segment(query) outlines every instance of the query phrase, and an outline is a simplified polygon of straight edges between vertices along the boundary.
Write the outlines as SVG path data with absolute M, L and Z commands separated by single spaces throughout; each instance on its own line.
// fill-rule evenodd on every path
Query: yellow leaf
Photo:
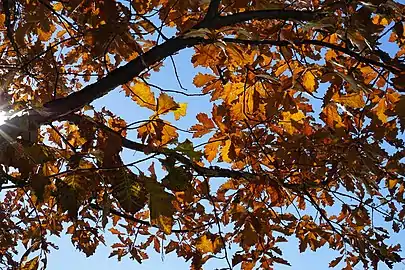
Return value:
M 226 142 L 224 147 L 223 147 L 221 152 L 222 160 L 229 163 L 233 161 L 232 160 L 229 156 L 229 153 L 231 149 L 230 150 L 231 146 L 231 140 L 228 139 Z
M 245 84 L 241 82 L 239 83 L 227 83 L 224 87 L 222 98 L 229 104 L 235 100 L 239 95 L 243 93 L 245 88 Z
M 358 92 L 360 93 L 356 93 L 348 94 L 343 96 L 337 97 L 332 98 L 337 102 L 349 107 L 354 108 L 363 108 L 365 104 L 365 101 L 364 101 L 362 92 Z
M 29 261 L 25 262 L 19 269 L 24 270 L 34 270 L 38 269 L 39 263 L 39 257 L 37 257 L 39 256 L 35 257 Z
M 334 50 L 331 49 L 327 51 L 325 55 L 325 59 L 328 61 L 330 61 L 332 59 L 338 58 L 336 57 L 338 56 Z
M 385 18 L 384 18 L 379 15 L 375 15 L 375 17 L 373 19 L 373 23 L 377 25 L 387 26 L 389 23 L 389 21 Z
M 211 235 L 212 236 L 203 235 L 197 240 L 196 244 L 196 248 L 202 253 L 214 253 L 214 254 L 219 252 L 222 246 L 222 243 L 219 237 Z
M 307 71 L 303 76 L 303 84 L 306 90 L 310 92 L 313 92 L 316 88 L 317 83 L 315 77 L 311 71 Z
M 59 38 L 63 37 L 67 32 L 65 29 L 60 30 L 57 34 L 56 37 Z
M 398 183 L 398 179 L 392 179 L 388 180 L 388 187 L 389 189 L 393 189 L 396 185 Z
M 156 104 L 154 94 L 151 90 L 149 86 L 147 84 L 140 82 L 135 83 L 135 85 L 131 86 L 129 90 L 131 92 L 126 94 L 131 95 L 133 100 L 139 105 L 143 107 L 145 107 L 152 110 L 155 110 Z
M 221 144 L 221 140 L 215 138 L 211 138 L 208 143 L 204 148 L 204 153 L 208 162 L 212 162 L 215 158 L 218 152 L 218 149 Z
M 275 74 L 277 77 L 281 75 L 281 74 L 287 70 L 288 66 L 286 63 L 278 67 L 276 71 L 275 70 Z
M 198 73 L 194 78 L 193 82 L 196 87 L 201 87 L 208 83 L 209 82 L 217 78 L 213 75 L 207 74 Z
M 386 103 L 384 98 L 382 98 L 377 105 L 373 110 L 374 110 L 379 120 L 385 123 L 388 121 L 388 117 L 385 113 L 385 112 L 387 109 Z
M 292 134 L 296 131 L 296 129 L 293 124 L 295 124 L 292 122 L 303 123 L 303 120 L 305 117 L 304 113 L 302 111 L 298 111 L 297 113 L 292 114 L 289 112 L 282 112 L 282 115 L 283 119 L 280 123 L 281 126 L 283 126 L 287 133 Z
M 61 11 L 63 8 L 63 4 L 61 2 L 57 2 L 59 3 L 56 3 L 53 5 L 53 9 L 56 11 Z
M 164 114 L 170 111 L 171 110 L 175 110 L 179 108 L 179 105 L 174 101 L 172 97 L 171 97 L 165 93 L 161 93 L 158 99 L 157 108 L 156 107 L 157 113 L 158 114 Z
M 332 128 L 339 127 L 343 126 L 342 120 L 339 114 L 338 115 L 337 107 L 335 104 L 331 103 L 332 104 L 329 104 L 324 108 L 322 112 L 324 117 L 323 118 L 324 122 L 330 127 Z
M 174 112 L 175 119 L 178 120 L 182 117 L 186 115 L 187 105 L 187 103 L 179 103 L 179 106 Z
M 170 142 L 174 139 L 178 137 L 177 129 L 172 126 L 165 123 L 163 128 L 162 131 L 162 136 L 161 141 L 162 145 L 165 145 Z

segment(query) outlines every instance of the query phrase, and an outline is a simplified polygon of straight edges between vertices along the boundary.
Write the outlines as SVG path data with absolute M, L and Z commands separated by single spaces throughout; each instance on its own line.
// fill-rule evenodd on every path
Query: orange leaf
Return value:
M 338 97 L 334 97 L 334 100 L 337 102 L 352 108 L 363 108 L 365 104 L 365 101 L 364 101 L 362 92 L 358 92 L 360 93 L 355 93 L 349 94 L 342 96 Z
M 207 236 L 206 234 L 204 235 L 203 235 L 197 240 L 196 247 L 201 253 L 218 253 L 223 245 L 220 239 L 220 237 L 212 235 Z
M 120 231 L 115 228 L 110 228 L 109 231 L 113 234 L 117 234 L 118 235 L 122 234 Z
M 230 156 L 232 149 L 232 144 L 231 140 L 228 139 L 225 143 L 225 147 L 224 145 L 221 152 L 222 160 L 229 163 L 233 162 L 232 161 L 232 158 L 231 160 Z
M 311 71 L 307 71 L 303 76 L 303 84 L 306 90 L 310 92 L 312 92 L 317 88 L 317 84 L 316 79 L 312 72 Z
M 198 73 L 194 78 L 193 82 L 196 87 L 201 87 L 208 83 L 209 82 L 217 78 L 213 75 L 207 74 Z
M 203 113 L 199 113 L 198 115 L 197 113 L 197 118 L 202 124 L 193 125 L 191 128 L 192 131 L 196 131 L 195 132 L 193 135 L 193 137 L 201 137 L 206 134 L 210 132 L 215 127 L 213 121 L 209 118 L 207 114 Z
M 323 119 L 328 126 L 332 128 L 343 126 L 342 119 L 340 115 L 338 114 L 337 107 L 335 104 L 331 103 L 332 104 L 328 104 L 323 110 Z
M 52 32 L 51 31 L 47 32 L 44 31 L 40 28 L 38 28 L 37 31 L 39 40 L 43 41 L 47 41 L 51 38 L 52 34 Z
M 382 98 L 374 109 L 373 109 L 376 114 L 378 118 L 381 122 L 386 123 L 388 121 L 388 117 L 385 113 L 385 112 L 387 109 L 386 102 L 384 98 Z
M 215 138 L 211 138 L 208 143 L 204 148 L 204 153 L 208 162 L 212 162 L 215 158 L 218 152 L 218 149 L 221 144 L 221 140 Z

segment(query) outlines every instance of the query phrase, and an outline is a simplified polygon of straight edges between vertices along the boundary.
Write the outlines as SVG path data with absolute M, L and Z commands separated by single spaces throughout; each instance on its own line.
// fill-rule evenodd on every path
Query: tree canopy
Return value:
M 223 269 L 268 269 L 279 264 L 289 264 L 283 256 L 282 243 L 298 238 L 300 253 L 326 246 L 340 254 L 328 266 L 349 269 L 357 265 L 369 269 L 386 264 L 389 268 L 402 261 L 400 239 L 394 236 L 405 227 L 404 137 L 405 121 L 405 5 L 391 0 L 292 0 L 286 1 L 270 0 L 96 0 L 2 0 L 0 6 L 0 94 L 3 123 L 0 127 L 0 264 L 9 269 L 45 269 L 56 243 L 48 239 L 52 235 L 70 234 L 74 247 L 90 256 L 96 252 L 106 233 L 114 235 L 111 257 L 128 257 L 141 263 L 151 252 L 166 253 L 176 252 L 178 257 L 191 262 L 191 269 L 201 269 L 208 260 L 222 258 Z M 129 110 L 146 110 L 151 117 L 131 123 L 108 108 L 95 108 L 91 103 L 112 91 L 123 91 L 134 104 Z M 199 72 L 194 78 L 186 78 L 177 71 L 174 56 L 187 49 L 194 51 L 190 61 Z M 176 123 L 188 113 L 187 102 L 179 102 L 179 97 L 189 99 L 210 98 L 209 108 L 203 106 L 187 127 Z M 157 85 L 151 82 L 151 75 L 162 71 L 166 65 L 173 65 L 180 89 L 167 89 L 164 81 Z M 121 155 L 123 150 L 137 152 L 132 163 L 124 163 Z M 186 91 L 179 79 L 193 81 L 198 92 Z

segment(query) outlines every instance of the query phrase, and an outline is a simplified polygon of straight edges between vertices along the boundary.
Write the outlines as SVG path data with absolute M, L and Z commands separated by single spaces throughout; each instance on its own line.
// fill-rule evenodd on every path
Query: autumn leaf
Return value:
M 155 110 L 156 104 L 155 98 L 154 95 L 149 86 L 142 82 L 137 82 L 128 89 L 130 91 L 126 91 L 128 95 L 132 96 L 132 99 L 137 102 L 137 104 L 143 107 L 145 107 L 152 110 Z
M 380 100 L 377 105 L 374 109 L 374 111 L 378 118 L 381 122 L 386 123 L 388 121 L 388 117 L 385 113 L 387 109 L 386 102 L 384 98 Z
M 357 92 L 359 93 L 345 94 L 347 95 L 337 96 L 333 98 L 336 102 L 337 102 L 352 108 L 360 108 L 364 107 L 365 103 L 362 92 Z
M 145 183 L 146 188 L 149 193 L 149 202 L 150 216 L 151 224 L 156 225 L 166 234 L 170 234 L 172 230 L 174 209 L 171 201 L 175 198 L 170 194 L 164 191 L 164 188 L 158 183 L 148 179 Z
M 234 153 L 234 149 L 232 143 L 233 142 L 229 139 L 225 141 L 225 145 L 222 147 L 221 154 L 222 160 L 225 162 L 231 163 L 232 162 L 232 158 L 231 158 Z
M 23 264 L 20 269 L 23 270 L 37 270 L 39 266 L 39 257 L 37 256 L 28 261 Z
M 330 268 L 337 266 L 343 258 L 343 256 L 340 256 L 336 258 L 329 263 L 329 267 L 332 267 Z
M 48 178 L 43 175 L 39 173 L 40 174 L 35 174 L 32 178 L 32 183 L 31 185 L 39 201 L 42 201 L 44 197 L 44 194 L 46 185 L 50 184 L 50 182 L 49 178 Z
M 214 123 L 213 122 L 208 116 L 207 114 L 203 113 L 199 113 L 198 115 L 197 113 L 197 118 L 201 124 L 197 124 L 191 127 L 191 130 L 194 131 L 193 137 L 201 137 L 206 134 L 212 131 L 215 127 Z
M 161 93 L 158 99 L 156 108 L 156 112 L 159 116 L 159 114 L 164 114 L 172 110 L 174 111 L 178 109 L 179 107 L 179 105 L 174 101 L 172 97 L 171 97 L 165 93 Z
M 305 117 L 304 113 L 301 111 L 299 111 L 296 113 L 291 114 L 290 112 L 283 112 L 282 115 L 283 118 L 280 124 L 286 131 L 287 133 L 292 134 L 296 131 L 297 131 L 296 126 L 295 128 L 294 123 L 297 123 L 302 124 Z
M 179 107 L 175 110 L 174 111 L 175 120 L 178 120 L 182 117 L 186 116 L 187 104 L 188 103 L 179 103 Z
M 205 234 L 203 235 L 197 239 L 196 244 L 196 248 L 202 253 L 211 253 L 215 254 L 219 252 L 221 249 L 223 245 L 219 236 L 217 236 L 210 234 Z
M 204 153 L 208 162 L 212 162 L 216 157 L 219 150 L 219 148 L 222 143 L 223 142 L 219 139 L 211 138 L 204 148 Z
M 121 260 L 126 257 L 141 263 L 153 253 L 165 251 L 188 263 L 192 270 L 208 268 L 215 264 L 244 269 L 278 269 L 280 263 L 288 265 L 284 251 L 289 249 L 301 251 L 334 250 L 340 254 L 328 266 L 351 269 L 360 264 L 366 269 L 380 267 L 395 268 L 402 262 L 401 237 L 395 237 L 405 216 L 404 148 L 405 112 L 404 83 L 405 29 L 403 4 L 397 0 L 352 1 L 346 4 L 341 1 L 296 1 L 287 5 L 282 1 L 255 0 L 221 1 L 202 0 L 182 1 L 168 0 L 108 1 L 4 1 L 0 13 L 0 46 L 2 65 L 0 73 L 0 269 L 44 269 L 60 240 L 48 236 L 68 234 L 74 248 L 88 256 L 94 255 L 100 245 L 111 246 L 111 256 Z M 202 96 L 186 91 L 191 83 L 202 91 Z M 299 261 L 291 260 L 292 269 L 300 268 Z
M 245 91 L 245 84 L 243 83 L 229 83 L 225 85 L 222 95 L 222 97 L 225 101 L 225 102 L 229 104 L 235 100 L 237 99 L 237 97 Z
M 198 73 L 194 78 L 193 82 L 196 87 L 201 87 L 217 78 L 213 75 L 207 74 Z
M 258 240 L 258 235 L 254 228 L 252 224 L 248 223 L 244 225 L 246 226 L 245 227 L 242 232 L 242 242 L 244 246 L 249 247 L 250 247 L 256 244 Z
M 38 36 L 39 40 L 44 41 L 45 41 L 49 40 L 52 34 L 52 32 L 50 31 L 47 32 L 43 30 L 40 28 L 38 28 Z
M 313 72 L 309 70 L 310 71 L 306 71 L 303 76 L 303 84 L 305 88 L 308 92 L 314 92 L 316 89 L 318 84 L 314 75 L 313 76 Z
M 339 127 L 343 126 L 342 119 L 337 110 L 337 106 L 334 104 L 330 103 L 324 108 L 322 112 L 323 116 L 323 120 L 328 126 L 332 128 Z

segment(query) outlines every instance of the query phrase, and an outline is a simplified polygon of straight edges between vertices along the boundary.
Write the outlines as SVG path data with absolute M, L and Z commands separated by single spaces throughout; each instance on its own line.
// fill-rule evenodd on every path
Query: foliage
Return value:
M 236 267 L 269 269 L 276 264 L 285 264 L 280 243 L 298 238 L 300 252 L 327 247 L 341 253 L 330 265 L 352 270 L 357 264 L 373 269 L 383 262 L 390 267 L 401 261 L 401 247 L 394 235 L 404 229 L 405 203 L 404 161 L 405 97 L 405 54 L 404 5 L 391 0 L 336 1 L 330 0 L 269 1 L 265 0 L 174 0 L 100 1 L 2 0 L 0 18 L 0 64 L 2 108 L 13 116 L 0 127 L 1 198 L 0 209 L 0 264 L 11 269 L 37 269 L 46 267 L 47 255 L 56 245 L 47 239 L 52 235 L 69 234 L 75 247 L 90 257 L 103 242 L 107 230 L 116 238 L 110 257 L 129 257 L 140 262 L 148 258 L 148 252 L 173 252 L 191 263 L 192 269 L 200 269 L 209 259 L 224 258 L 224 269 Z M 169 58 L 187 48 L 193 48 L 192 64 L 200 71 L 192 80 L 201 93 L 194 94 L 151 84 L 150 75 L 161 70 Z M 99 111 L 89 104 L 118 87 L 134 102 L 133 110 L 148 109 L 151 118 L 132 123 L 104 108 Z M 187 97 L 210 96 L 212 108 L 205 108 L 190 126 L 177 127 L 177 121 L 187 115 L 187 104 L 178 101 L 180 95 Z M 123 149 L 145 154 L 126 165 L 121 156 Z M 173 37 L 165 35 L 170 28 L 176 30 Z M 140 165 L 149 167 L 148 171 L 137 169 Z M 26 253 L 16 255 L 23 247 Z

